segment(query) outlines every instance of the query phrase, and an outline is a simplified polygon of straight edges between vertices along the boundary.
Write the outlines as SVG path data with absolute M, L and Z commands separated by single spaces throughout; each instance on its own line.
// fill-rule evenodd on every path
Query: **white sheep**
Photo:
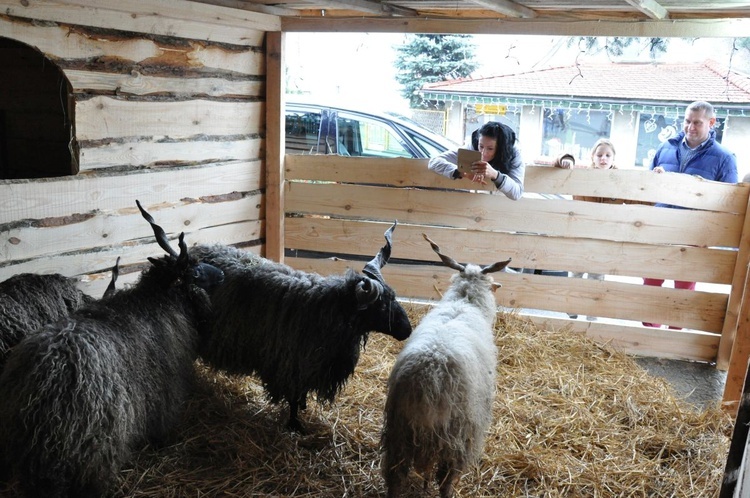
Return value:
M 437 464 L 436 476 L 441 498 L 452 497 L 454 485 L 467 465 L 475 462 L 482 453 L 486 433 L 491 421 L 491 411 L 495 390 L 497 354 L 493 331 L 497 310 L 493 293 L 499 285 L 487 274 L 505 269 L 511 259 L 485 267 L 470 264 L 463 265 L 440 253 L 439 247 L 423 234 L 445 265 L 461 272 L 452 277 L 451 285 L 439 303 L 423 317 L 398 356 L 389 378 L 381 445 L 382 457 L 381 468 L 390 498 L 399 496 L 411 468 L 428 477 Z

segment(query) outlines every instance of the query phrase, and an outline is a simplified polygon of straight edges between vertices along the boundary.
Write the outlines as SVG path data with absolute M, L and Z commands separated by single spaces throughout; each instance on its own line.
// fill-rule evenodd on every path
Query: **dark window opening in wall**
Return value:
M 0 37 L 0 67 L 4 68 L 0 74 L 0 179 L 14 179 L 55 177 L 76 174 L 78 161 L 74 137 L 74 104 L 71 85 L 59 67 L 34 48 L 16 41 Z

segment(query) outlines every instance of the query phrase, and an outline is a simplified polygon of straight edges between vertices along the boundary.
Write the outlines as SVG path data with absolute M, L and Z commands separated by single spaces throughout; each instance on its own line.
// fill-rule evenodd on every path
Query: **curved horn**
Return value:
M 178 243 L 179 249 L 180 247 L 180 252 L 178 258 L 179 261 L 186 261 L 189 259 L 187 246 L 184 240 L 184 232 L 181 232 L 179 236 Z
M 481 273 L 484 274 L 493 273 L 505 269 L 510 262 L 512 258 L 505 261 L 499 262 L 486 266 L 481 269 Z
M 394 223 L 384 234 L 387 243 L 382 247 L 377 255 L 369 262 L 364 266 L 363 273 L 383 283 L 383 278 L 379 270 L 386 265 L 391 255 L 392 239 L 392 234 L 397 224 L 397 219 Z
M 435 244 L 427 235 L 423 233 L 423 238 L 428 242 L 429 242 L 432 248 L 438 255 L 444 264 L 449 267 L 456 270 L 462 272 L 465 270 L 465 266 L 459 263 L 454 259 L 441 253 L 438 245 Z
M 355 294 L 358 306 L 358 310 L 363 310 L 365 309 L 379 298 L 383 289 L 382 284 L 376 279 L 364 277 L 363 280 L 358 283 L 355 289 Z
M 111 280 L 102 297 L 105 298 L 113 294 L 116 290 L 116 282 L 119 276 L 119 267 L 120 257 L 118 256 L 115 264 L 112 270 L 111 276 Z
M 138 200 L 135 201 L 142 215 L 151 225 L 157 242 L 161 248 L 171 255 L 177 257 L 178 255 L 174 250 L 169 244 L 166 234 L 162 228 L 158 225 L 155 222 L 151 215 L 143 208 Z

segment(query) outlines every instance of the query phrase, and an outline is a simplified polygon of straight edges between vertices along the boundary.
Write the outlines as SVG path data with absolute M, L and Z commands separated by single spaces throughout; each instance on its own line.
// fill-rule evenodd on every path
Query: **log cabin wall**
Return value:
M 525 184 L 529 197 L 513 202 L 504 196 L 476 190 L 469 180 L 452 181 L 428 171 L 424 160 L 382 160 L 330 156 L 288 155 L 285 160 L 285 230 L 286 262 L 296 268 L 328 274 L 352 267 L 358 270 L 383 245 L 383 231 L 397 219 L 391 262 L 382 270 L 385 278 L 403 298 L 438 300 L 454 272 L 442 266 L 422 236 L 425 232 L 449 255 L 462 262 L 472 262 L 484 265 L 512 257 L 511 267 L 598 273 L 618 277 L 602 281 L 523 273 L 495 274 L 503 286 L 496 294 L 498 304 L 508 308 L 557 312 L 561 319 L 538 313 L 536 320 L 559 328 L 566 327 L 632 354 L 716 363 L 721 369 L 729 369 L 726 399 L 738 401 L 748 357 L 743 341 L 733 344 L 740 310 L 745 292 L 750 243 L 747 213 L 750 185 L 711 182 L 687 175 L 663 174 L 637 170 L 568 170 L 539 166 L 527 166 Z M 701 282 L 705 285 L 695 291 L 641 285 L 643 276 Z M 572 195 L 626 199 L 644 204 L 605 204 L 570 199 Z M 642 327 L 641 321 L 684 327 L 684 331 Z M 564 312 L 602 317 L 597 321 L 568 320 Z M 670 209 L 650 205 L 657 202 L 679 205 L 688 209 Z
M 81 278 L 83 291 L 101 296 L 116 258 L 121 255 L 121 283 L 134 280 L 148 257 L 164 254 L 154 242 L 151 229 L 139 214 L 134 201 L 138 198 L 173 239 L 183 230 L 188 244 L 214 241 L 239 245 L 263 254 L 264 207 L 265 33 L 280 28 L 276 17 L 193 3 L 175 8 L 170 1 L 136 1 L 20 2 L 1 0 L 0 36 L 31 47 L 60 69 L 68 80 L 74 131 L 69 146 L 77 157 L 79 172 L 55 178 L 0 180 L 0 252 L 0 281 L 20 272 L 60 273 Z M 23 78 L 5 73 L 3 79 Z

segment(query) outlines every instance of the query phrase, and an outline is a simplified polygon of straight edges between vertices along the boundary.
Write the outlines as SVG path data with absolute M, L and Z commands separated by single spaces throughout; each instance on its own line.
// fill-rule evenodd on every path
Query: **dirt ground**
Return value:
M 686 400 L 694 404 L 699 408 L 714 406 L 721 402 L 726 379 L 726 371 L 718 370 L 715 365 L 707 363 L 651 358 L 637 358 L 636 361 L 651 374 L 665 379 L 670 382 L 678 393 L 684 396 Z

